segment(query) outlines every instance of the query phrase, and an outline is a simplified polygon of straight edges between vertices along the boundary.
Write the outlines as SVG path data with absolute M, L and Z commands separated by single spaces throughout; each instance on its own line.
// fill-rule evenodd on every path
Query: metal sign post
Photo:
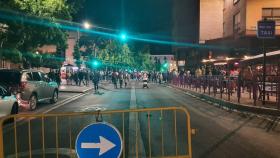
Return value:
M 266 79 L 266 57 L 265 44 L 264 46 L 265 39 L 271 39 L 275 38 L 275 28 L 276 24 L 275 21 L 265 19 L 265 20 L 258 21 L 258 25 L 257 36 L 259 39 L 262 39 L 263 51 L 263 78 L 262 93 L 263 97 L 262 102 L 264 106 L 265 103 L 265 89 L 266 83 L 265 85 Z

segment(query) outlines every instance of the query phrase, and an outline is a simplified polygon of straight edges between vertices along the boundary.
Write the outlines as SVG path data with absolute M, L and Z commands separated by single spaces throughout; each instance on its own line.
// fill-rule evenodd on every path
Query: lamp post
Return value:
M 91 29 L 92 25 L 88 22 L 87 21 L 83 22 L 82 26 L 83 28 L 88 30 Z M 78 32 L 78 37 L 77 41 L 79 42 L 80 36 L 80 27 L 78 27 L 78 31 L 77 34 Z
M 81 23 L 82 28 L 89 30 L 92 26 L 89 22 L 85 21 L 84 21 L 82 25 Z M 77 40 L 78 48 L 80 49 L 79 45 L 80 39 L 80 28 L 81 28 L 79 25 L 77 32 Z

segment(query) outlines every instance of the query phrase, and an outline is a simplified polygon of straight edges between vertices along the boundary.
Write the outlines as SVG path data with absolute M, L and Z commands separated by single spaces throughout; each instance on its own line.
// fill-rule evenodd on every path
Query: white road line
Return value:
M 61 101 L 60 102 L 53 105 L 53 107 L 45 111 L 37 111 L 34 113 L 32 114 L 38 114 L 40 113 L 45 114 L 62 106 L 77 99 L 78 99 L 83 96 L 87 95 L 89 93 L 82 93 L 84 94 L 79 94 L 65 99 Z M 24 124 L 25 122 L 26 124 L 26 121 L 35 119 L 37 117 L 29 117 L 27 118 L 18 118 L 17 121 L 17 127 L 18 127 Z M 9 132 L 13 129 L 13 124 L 9 125 L 8 124 L 4 132 L 5 134 Z
M 49 112 L 54 110 L 66 104 L 71 102 L 84 96 L 90 93 L 84 93 L 82 94 L 81 94 L 71 97 L 71 99 L 67 100 L 64 102 L 62 102 L 62 103 L 55 106 L 43 112 L 43 114 L 49 113 Z
M 128 154 L 129 157 L 139 157 L 146 158 L 145 150 L 142 137 L 141 134 L 138 117 L 138 113 L 130 113 L 129 116 L 129 146 L 130 148 Z M 137 108 L 136 97 L 135 83 L 133 83 L 132 86 L 131 90 L 130 109 L 135 109 Z M 135 155 L 138 154 L 138 156 Z M 137 139 L 138 137 L 138 141 Z M 142 150 L 139 150 L 140 149 Z

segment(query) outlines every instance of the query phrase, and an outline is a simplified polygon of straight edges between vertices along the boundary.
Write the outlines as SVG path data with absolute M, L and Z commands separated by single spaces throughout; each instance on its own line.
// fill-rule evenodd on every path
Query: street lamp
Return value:
M 84 29 L 89 29 L 93 26 L 88 22 L 87 21 L 83 22 L 82 26 L 83 26 Z M 78 29 L 78 41 L 79 43 L 80 33 L 80 26 Z
M 90 29 L 91 28 L 91 24 L 89 22 L 85 21 L 83 24 L 83 27 L 86 29 Z

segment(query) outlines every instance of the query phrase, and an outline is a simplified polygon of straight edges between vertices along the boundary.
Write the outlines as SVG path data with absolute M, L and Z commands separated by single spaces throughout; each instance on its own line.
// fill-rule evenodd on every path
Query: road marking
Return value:
M 52 108 L 49 109 L 45 111 L 37 111 L 32 114 L 36 114 L 40 113 L 45 114 L 62 106 L 66 104 L 82 97 L 90 93 L 82 93 L 84 94 L 79 94 L 65 99 L 61 101 L 60 102 L 53 105 Z M 23 124 L 27 122 L 25 121 L 36 119 L 36 117 L 30 117 L 28 118 L 18 118 L 16 122 L 17 122 L 17 127 L 22 126 L 20 125 L 25 125 Z M 13 128 L 13 124 L 9 124 L 11 125 L 6 125 L 5 129 L 4 134 L 11 132 L 11 131 Z
M 80 94 L 72 97 L 68 100 L 67 99 L 64 103 L 63 101 L 62 103 L 55 106 L 43 112 L 43 114 L 49 113 L 49 112 L 54 110 L 66 104 L 78 99 L 90 93 L 82 93 L 84 94 Z
M 105 138 L 101 136 L 99 136 L 100 143 L 81 143 L 81 148 L 84 149 L 99 149 L 99 156 L 101 156 L 102 155 L 116 146 L 115 144 Z
M 135 155 L 137 155 L 136 157 L 140 156 L 138 157 L 146 158 L 146 155 L 143 140 L 141 134 L 138 117 L 138 113 L 130 113 L 129 116 L 129 141 L 128 143 L 130 148 L 128 153 L 128 157 L 135 157 Z M 136 109 L 137 107 L 136 96 L 135 83 L 133 83 L 131 89 L 130 110 L 131 109 Z M 139 147 L 142 150 L 140 151 L 139 152 Z M 138 137 L 138 141 L 137 139 Z

